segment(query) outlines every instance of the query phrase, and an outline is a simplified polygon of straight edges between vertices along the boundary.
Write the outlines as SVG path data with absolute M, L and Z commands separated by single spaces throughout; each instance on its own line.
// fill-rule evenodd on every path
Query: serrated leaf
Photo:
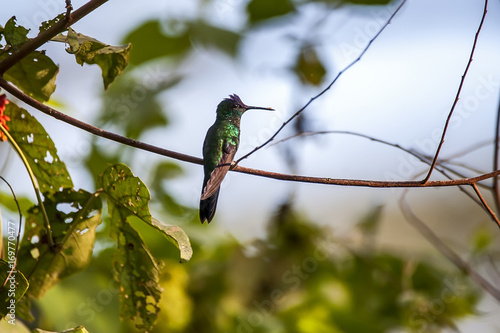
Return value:
M 17 48 L 21 45 L 30 40 L 27 36 L 29 29 L 27 29 L 22 26 L 17 26 L 15 16 L 9 19 L 5 25 L 3 32 L 3 34 L 8 45 L 12 46 L 13 50 Z
M 8 278 L 8 280 L 4 288 L 0 290 L 0 318 L 3 318 L 7 316 L 7 320 L 16 318 L 15 314 L 16 314 L 17 303 L 25 293 L 28 288 L 29 284 L 22 272 L 16 270 L 16 271 L 8 277 L 9 273 L 12 269 L 9 263 L 2 259 L 0 259 L 0 286 L 2 286 L 6 280 Z M 11 309 L 14 308 L 13 316 L 8 314 L 12 314 Z
M 105 170 L 101 177 L 101 185 L 103 190 L 121 211 L 127 211 L 128 215 L 132 214 L 138 217 L 143 221 L 160 231 L 175 245 L 179 248 L 182 262 L 188 260 L 192 254 L 192 250 L 188 239 L 184 232 L 177 227 L 171 229 L 163 224 L 154 222 L 149 210 L 150 192 L 140 178 L 134 176 L 129 167 L 123 164 L 117 164 L 109 167 Z
M 295 8 L 293 4 L 290 0 L 276 0 L 272 1 L 266 0 L 253 0 L 248 3 L 246 10 L 249 16 L 249 20 L 251 23 L 255 23 L 281 16 L 294 12 Z
M 130 42 L 135 47 L 132 51 L 130 60 L 132 65 L 138 65 L 151 60 L 163 57 L 182 55 L 182 54 L 190 49 L 191 45 L 190 37 L 188 33 L 184 32 L 174 35 L 168 35 L 164 33 L 161 25 L 158 20 L 152 20 L 144 23 L 128 34 L 124 39 L 126 42 Z
M 95 195 L 82 190 L 77 191 L 67 189 L 62 192 L 55 193 L 53 199 L 45 199 L 44 205 L 51 223 L 52 233 L 56 246 L 50 249 L 47 243 L 46 232 L 43 218 L 39 208 L 35 206 L 30 212 L 26 219 L 26 226 L 24 236 L 21 245 L 19 255 L 23 260 L 19 262 L 19 267 L 26 275 L 30 283 L 28 293 L 31 297 L 38 298 L 44 295 L 47 290 L 64 278 L 84 269 L 91 259 L 95 238 L 95 229 L 101 222 L 101 201 L 96 199 Z
M 41 192 L 46 196 L 50 196 L 62 189 L 73 188 L 73 183 L 64 163 L 59 158 L 54 143 L 40 123 L 25 110 L 10 102 L 6 107 L 5 114 L 11 118 L 9 125 L 9 132 L 20 147 L 28 160 L 31 168 L 39 184 Z
M 190 260 L 193 253 L 191 245 L 189 239 L 187 235 L 181 228 L 177 226 L 167 225 L 163 223 L 155 218 L 152 218 L 152 224 L 155 228 L 163 233 L 166 238 L 180 250 L 180 254 L 181 262 L 186 262 Z
M 119 301 L 120 303 L 120 318 L 133 320 L 137 328 L 143 331 L 150 331 L 155 324 L 158 316 L 159 309 L 159 305 L 162 289 L 159 284 L 159 270 L 157 265 L 138 233 L 131 227 L 127 221 L 127 217 L 131 212 L 119 206 L 111 199 L 108 204 L 111 221 L 112 235 L 117 241 L 118 246 L 117 250 L 113 256 L 113 272 L 114 278 L 120 285 Z
M 101 69 L 105 89 L 120 75 L 128 64 L 131 47 L 131 43 L 121 46 L 110 46 L 95 39 L 76 32 L 69 27 L 67 35 L 60 34 L 51 40 L 69 43 L 68 53 L 75 55 L 77 63 L 81 65 L 85 64 L 97 64 Z

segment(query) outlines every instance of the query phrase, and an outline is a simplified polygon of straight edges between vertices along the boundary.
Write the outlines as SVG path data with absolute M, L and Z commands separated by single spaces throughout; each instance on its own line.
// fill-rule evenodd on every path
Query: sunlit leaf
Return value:
M 281 16 L 294 12 L 295 8 L 293 4 L 290 0 L 276 0 L 272 1 L 266 0 L 253 0 L 248 3 L 246 9 L 251 23 L 254 23 L 273 18 Z
M 181 262 L 185 262 L 190 260 L 193 253 L 189 239 L 186 233 L 178 226 L 166 225 L 160 221 L 152 217 L 152 224 L 157 230 L 161 231 L 168 240 L 178 248 L 180 252 Z
M 95 39 L 76 32 L 70 27 L 66 35 L 60 34 L 51 40 L 62 42 L 69 43 L 69 48 L 67 48 L 67 52 L 75 55 L 77 63 L 81 65 L 85 64 L 97 64 L 101 69 L 105 89 L 120 75 L 128 64 L 131 44 L 120 46 L 111 46 L 103 43 Z
M 128 215 L 132 214 L 138 217 L 143 221 L 160 231 L 175 245 L 179 248 L 182 262 L 190 259 L 192 253 L 191 246 L 185 233 L 177 227 L 172 227 L 166 226 L 161 223 L 154 222 L 150 213 L 149 208 L 150 192 L 143 182 L 139 178 L 134 176 L 129 168 L 123 164 L 119 164 L 108 167 L 101 176 L 101 185 L 104 191 L 114 203 L 121 211 L 126 210 Z
M 61 331 L 56 332 L 54 331 L 49 331 L 43 330 L 38 328 L 33 331 L 33 333 L 89 333 L 89 331 L 82 326 L 78 326 L 78 327 L 68 329 Z
M 64 278 L 85 268 L 90 261 L 95 239 L 95 229 L 101 222 L 101 200 L 96 200 L 95 195 L 81 190 L 77 192 L 71 189 L 67 189 L 62 192 L 56 193 L 52 199 L 45 199 L 44 205 L 51 223 L 52 233 L 56 247 L 49 249 L 43 217 L 39 208 L 35 206 L 27 217 L 25 233 L 20 248 L 19 257 L 24 259 L 19 261 L 19 267 L 26 275 L 30 283 L 28 293 L 31 297 L 38 298 L 44 295 L 47 290 Z
M 0 291 L 0 318 L 6 317 L 6 321 L 16 319 L 16 310 L 17 304 L 28 288 L 29 284 L 22 272 L 16 270 L 9 276 L 10 271 L 13 269 L 12 265 L 0 258 L 0 286 L 2 286 L 8 277 L 7 283 Z M 11 247 L 7 247 L 7 249 L 11 248 L 15 248 L 15 244 Z M 7 253 L 7 257 L 12 254 Z
M 25 110 L 11 102 L 6 107 L 5 114 L 12 118 L 9 123 L 10 133 L 20 147 L 27 158 L 37 180 L 39 184 L 41 192 L 46 195 L 50 196 L 62 189 L 74 187 L 72 181 L 64 163 L 59 159 L 55 145 L 45 130 L 39 122 Z
M 128 34 L 124 39 L 127 42 L 131 43 L 134 47 L 131 53 L 130 62 L 134 65 L 139 65 L 150 60 L 162 57 L 181 55 L 191 47 L 191 43 L 189 38 L 189 34 L 184 31 L 175 35 L 169 35 L 164 32 L 159 21 L 154 20 L 152 21 L 147 21 Z

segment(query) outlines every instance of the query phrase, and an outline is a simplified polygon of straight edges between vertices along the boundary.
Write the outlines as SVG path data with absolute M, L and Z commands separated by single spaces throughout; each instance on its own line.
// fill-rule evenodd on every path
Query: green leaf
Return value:
M 13 274 L 11 274 L 5 286 L 0 291 L 0 317 L 2 318 L 7 317 L 7 320 L 16 319 L 16 313 L 17 303 L 25 293 L 28 288 L 29 284 L 22 272 L 16 270 Z M 11 264 L 0 258 L 0 286 L 3 285 L 9 275 L 9 273 L 13 268 Z M 9 257 L 10 254 L 6 253 Z
M 118 246 L 117 250 L 113 256 L 113 268 L 114 278 L 120 285 L 119 302 L 120 300 L 120 317 L 123 319 L 129 319 L 133 320 L 137 328 L 143 331 L 150 331 L 155 324 L 158 316 L 160 299 L 162 290 L 159 284 L 159 270 L 157 265 L 138 233 L 131 227 L 127 221 L 127 217 L 131 212 L 124 208 L 118 205 L 110 198 L 108 206 L 111 219 L 112 235 L 117 240 Z
M 311 84 L 312 85 L 317 86 L 321 84 L 326 73 L 326 70 L 313 47 L 305 47 L 301 49 L 301 50 L 297 59 L 296 64 L 294 70 L 299 77 L 303 83 Z
M 107 168 L 101 177 L 101 185 L 104 191 L 120 210 L 126 210 L 130 216 L 131 213 L 161 232 L 180 250 L 181 261 L 188 261 L 192 254 L 192 249 L 186 234 L 178 227 L 166 226 L 159 222 L 154 222 L 149 210 L 150 192 L 140 178 L 134 176 L 128 166 L 121 164 L 117 164 Z
M 47 30 L 55 24 L 65 18 L 66 13 L 62 13 L 50 20 L 42 22 L 39 28 L 39 32 L 42 32 Z
M 148 78 L 154 84 L 150 85 L 143 84 L 139 79 L 132 79 L 128 76 L 113 85 L 103 97 L 102 116 L 99 120 L 100 123 L 111 123 L 115 126 L 119 126 L 127 137 L 138 138 L 145 131 L 157 127 L 162 127 L 168 125 L 168 120 L 165 115 L 162 104 L 158 101 L 157 97 L 161 92 L 174 86 L 181 80 L 179 77 L 170 77 L 166 78 L 154 77 L 155 74 L 162 75 L 159 73 L 153 72 Z
M 17 49 L 21 45 L 29 41 L 29 39 L 27 36 L 29 29 L 27 29 L 22 26 L 16 26 L 16 20 L 15 16 L 8 20 L 4 27 L 3 34 L 8 45 L 10 45 L 13 49 Z
M 47 290 L 64 278 L 84 269 L 91 259 L 95 238 L 95 229 L 101 222 L 101 200 L 96 200 L 96 195 L 82 190 L 76 191 L 68 188 L 62 192 L 55 193 L 53 199 L 45 199 L 44 205 L 51 223 L 53 237 L 56 244 L 55 248 L 50 249 L 47 243 L 45 226 L 40 209 L 37 205 L 31 210 L 26 220 L 26 227 L 20 250 L 19 257 L 24 259 L 19 261 L 19 267 L 26 275 L 30 283 L 28 293 L 31 297 L 38 298 L 44 295 Z
M 89 333 L 87 329 L 84 328 L 86 327 L 80 326 L 73 328 L 57 332 L 52 331 L 48 331 L 44 330 L 38 328 L 33 331 L 33 333 Z
M 188 32 L 194 43 L 198 43 L 206 47 L 214 47 L 234 57 L 236 55 L 238 48 L 238 44 L 241 38 L 241 36 L 233 31 L 220 28 L 211 25 L 203 21 L 197 21 L 190 24 Z
M 131 43 L 135 46 L 131 53 L 130 63 L 134 65 L 138 65 L 151 60 L 163 57 L 181 55 L 190 49 L 191 45 L 189 34 L 185 32 L 178 33 L 177 35 L 168 35 L 163 32 L 161 24 L 158 20 L 154 20 L 146 22 L 128 34 L 124 39 L 126 41 Z
M 12 195 L 12 193 L 6 193 L 0 192 L 0 204 L 4 207 L 11 212 L 18 213 L 18 209 L 16 204 Z M 23 196 L 18 196 L 16 195 L 19 205 L 23 214 L 28 211 L 28 209 L 34 205 L 32 201 L 27 197 Z
M 58 66 L 47 56 L 43 53 L 38 51 L 34 51 L 22 59 L 22 60 L 6 71 L 5 75 L 5 79 L 11 82 L 24 92 L 33 98 L 41 102 L 48 101 L 55 90 L 56 86 L 55 84 L 56 76 L 59 70 Z
M 111 46 L 103 43 L 95 39 L 76 32 L 69 27 L 67 35 L 60 34 L 52 39 L 54 41 L 64 42 L 69 44 L 68 53 L 75 54 L 77 63 L 81 65 L 85 64 L 97 64 L 101 69 L 105 89 L 120 75 L 128 64 L 129 60 L 129 55 L 131 48 L 131 44 L 119 46 Z
M 160 221 L 152 217 L 152 224 L 157 230 L 161 231 L 168 240 L 177 247 L 180 251 L 181 262 L 186 262 L 190 260 L 193 253 L 191 245 L 188 237 L 186 233 L 178 226 L 166 225 Z
M 40 123 L 25 110 L 11 102 L 6 107 L 5 114 L 11 118 L 9 123 L 10 133 L 22 150 L 28 160 L 42 192 L 46 196 L 50 196 L 62 189 L 72 188 L 73 184 L 65 165 L 59 158 L 54 143 Z
M 276 0 L 272 1 L 266 0 L 253 0 L 248 3 L 246 10 L 249 16 L 249 20 L 251 23 L 255 23 L 259 22 L 273 18 L 285 15 L 295 12 L 295 8 L 293 4 L 290 0 Z
M 491 232 L 492 231 L 487 228 L 481 227 L 476 230 L 473 235 L 472 240 L 472 249 L 474 253 L 483 253 L 487 251 L 494 242 L 494 238 L 495 238 Z
M 39 101 L 44 102 L 48 100 L 56 88 L 55 84 L 56 76 L 58 72 L 58 68 L 51 59 L 42 52 L 38 51 L 34 51 L 19 61 L 12 67 L 8 69 L 4 75 L 5 79 L 11 82 L 24 92 Z M 15 50 L 25 43 L 29 41 L 27 34 L 29 30 L 21 26 L 16 26 L 14 17 L 7 22 L 3 33 L 7 43 L 12 47 L 0 55 L 0 61 L 6 58 L 12 50 Z

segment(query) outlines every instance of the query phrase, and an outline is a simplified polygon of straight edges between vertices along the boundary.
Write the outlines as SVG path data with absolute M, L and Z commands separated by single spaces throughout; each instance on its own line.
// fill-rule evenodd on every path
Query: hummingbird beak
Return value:
M 260 110 L 275 111 L 275 109 L 268 107 L 264 107 L 250 106 L 246 106 L 245 108 L 246 110 L 250 110 L 255 109 Z

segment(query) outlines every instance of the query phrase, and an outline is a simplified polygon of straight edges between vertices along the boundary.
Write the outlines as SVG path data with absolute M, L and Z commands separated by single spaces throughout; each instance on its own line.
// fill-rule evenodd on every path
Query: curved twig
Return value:
M 472 62 L 476 47 L 479 35 L 481 31 L 485 18 L 487 11 L 488 4 L 488 0 L 485 0 L 485 3 L 482 17 L 478 28 L 476 32 L 470 56 L 466 67 L 461 79 L 457 92 L 456 96 L 444 126 L 443 131 L 440 142 L 438 146 L 431 165 L 429 170 L 426 176 L 421 182 L 426 183 L 430 178 L 433 170 L 437 162 L 439 154 L 444 143 L 448 127 L 452 116 L 459 99 L 468 71 Z
M 325 93 L 335 84 L 342 74 L 348 70 L 358 62 L 360 61 L 371 45 L 385 29 L 391 22 L 392 20 L 406 2 L 406 0 L 403 0 L 388 20 L 381 28 L 373 38 L 369 41 L 367 45 L 363 50 L 358 57 L 342 70 L 341 70 L 329 85 L 318 94 L 310 99 L 307 103 L 287 120 L 283 123 L 279 129 L 266 141 L 262 144 L 258 146 L 248 153 L 237 160 L 234 165 L 237 165 L 241 161 L 247 158 L 254 153 L 262 148 L 267 145 L 274 140 L 279 133 L 294 119 L 302 113 L 313 101 L 317 99 Z

